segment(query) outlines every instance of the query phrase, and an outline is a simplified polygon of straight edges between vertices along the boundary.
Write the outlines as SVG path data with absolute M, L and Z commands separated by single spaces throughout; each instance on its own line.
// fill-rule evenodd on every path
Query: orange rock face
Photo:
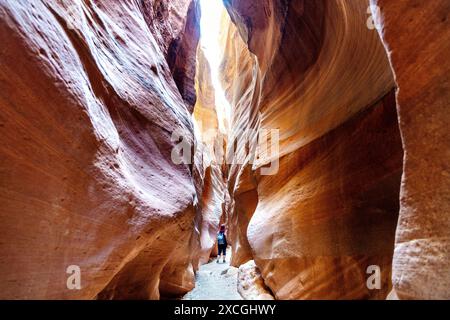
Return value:
M 258 185 L 259 203 L 248 227 L 247 234 L 257 263 L 267 284 L 280 299 L 338 299 L 385 298 L 390 289 L 390 275 L 395 229 L 397 219 L 402 157 L 401 141 L 398 130 L 394 96 L 393 92 L 376 104 L 319 139 L 282 158 L 280 162 L 280 172 L 274 176 L 261 177 Z M 370 291 L 366 286 L 367 268 L 374 264 L 381 268 L 381 290 Z
M 356 299 L 361 298 L 384 299 L 391 288 L 391 266 L 395 230 L 399 206 L 399 193 L 403 151 L 398 127 L 394 93 L 394 81 L 387 56 L 376 30 L 368 29 L 367 22 L 368 1 L 274 1 L 258 2 L 233 0 L 225 2 L 233 23 L 223 45 L 225 53 L 223 81 L 233 108 L 233 113 L 229 143 L 235 139 L 237 164 L 230 165 L 228 186 L 233 202 L 228 213 L 233 243 L 233 264 L 237 266 L 254 259 L 267 285 L 278 299 Z M 276 175 L 262 175 L 261 169 L 274 159 L 270 154 L 254 162 L 245 143 L 257 140 L 256 133 L 244 140 L 239 135 L 240 128 L 253 129 L 279 129 L 279 169 Z M 366 286 L 367 268 L 375 264 L 381 268 L 381 290 L 371 290 Z
M 192 288 L 202 230 L 194 231 L 194 221 L 199 214 L 197 188 L 193 181 L 193 170 L 187 165 L 176 165 L 170 160 L 174 143 L 171 138 L 172 132 L 179 129 L 188 140 L 194 140 L 190 111 L 195 103 L 194 77 L 199 14 L 197 1 L 146 1 L 141 4 L 131 0 L 75 2 L 35 1 L 28 3 L 7 0 L 0 4 L 0 36 L 3 45 L 0 54 L 0 133 L 1 234 L 0 249 L 0 298 L 117 299 L 134 298 L 151 299 L 184 293 Z M 69 290 L 66 286 L 67 268 L 72 265 L 80 266 L 81 274 L 81 290 Z M 201 174 L 197 184 L 203 183 Z
M 380 1 L 372 1 L 379 6 L 381 26 L 380 33 L 388 51 L 399 89 L 397 93 L 399 120 L 405 152 L 404 167 L 401 190 L 401 207 L 398 227 L 396 233 L 395 252 L 393 262 L 393 282 L 396 296 L 403 299 L 450 299 L 450 197 L 449 193 L 450 179 L 450 166 L 448 161 L 450 154 L 449 112 L 450 96 L 450 64 L 448 60 L 450 52 L 450 30 L 449 25 L 450 1 L 444 0 L 417 2 L 413 1 Z
M 0 283 L 0 299 L 155 299 L 180 297 L 195 286 L 195 271 L 214 254 L 218 224 L 227 223 L 227 238 L 232 247 L 232 266 L 240 267 L 238 289 L 246 299 L 383 299 L 388 296 L 403 299 L 450 299 L 450 181 L 449 152 L 450 54 L 449 0 L 360 0 L 223 0 L 228 13 L 223 18 L 221 80 L 232 109 L 231 119 L 219 119 L 210 67 L 199 44 L 199 0 L 31 1 L 4 0 L 0 2 Z M 179 165 L 172 160 L 180 136 L 191 145 L 193 163 Z M 68 281 L 73 270 L 80 270 L 80 288 L 72 288 Z M 372 270 L 380 270 L 377 287 L 370 286 Z M 268 142 L 270 151 L 258 154 Z
M 222 153 L 215 153 L 213 146 L 218 146 L 223 134 L 219 131 L 218 124 L 218 119 L 215 104 L 215 90 L 212 83 L 210 66 L 200 46 L 199 46 L 197 57 L 197 80 L 196 85 L 198 94 L 198 98 L 194 110 L 194 119 L 196 122 L 199 139 L 199 145 L 198 159 L 194 162 L 198 165 L 202 165 L 203 169 L 199 168 L 198 172 L 204 175 L 200 179 L 202 182 L 199 200 L 199 204 L 202 214 L 197 215 L 196 225 L 197 229 L 200 233 L 200 244 L 201 252 L 197 252 L 198 258 L 201 264 L 208 262 L 211 252 L 216 253 L 217 249 L 215 245 L 217 233 L 221 219 L 223 215 L 226 196 L 226 187 L 221 162 Z
M 224 51 L 224 59 L 221 70 L 222 82 L 227 98 L 233 107 L 230 131 L 228 137 L 228 145 L 234 147 L 229 149 L 226 156 L 228 167 L 225 171 L 227 175 L 228 192 L 231 198 L 226 211 L 236 213 L 227 215 L 227 222 L 230 227 L 228 233 L 228 238 L 232 244 L 232 265 L 238 266 L 252 259 L 251 249 L 247 239 L 246 232 L 249 221 L 256 207 L 258 201 L 255 182 L 252 176 L 249 155 L 245 146 L 245 142 L 239 142 L 240 129 L 253 128 L 258 121 L 257 102 L 252 98 L 255 93 L 255 88 L 259 83 L 258 69 L 255 68 L 256 62 L 254 58 L 243 41 L 236 28 L 226 16 L 223 20 L 224 29 L 229 30 L 223 39 Z M 257 137 L 252 136 L 248 138 L 253 140 Z

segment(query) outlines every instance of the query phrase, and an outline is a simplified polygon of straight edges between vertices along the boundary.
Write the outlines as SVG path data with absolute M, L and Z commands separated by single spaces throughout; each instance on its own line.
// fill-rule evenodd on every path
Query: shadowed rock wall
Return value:
M 24 1 L 2 0 L 0 4 L 0 35 L 2 46 L 0 53 L 0 182 L 1 193 L 0 228 L 0 297 L 4 299 L 28 298 L 87 299 L 95 298 L 120 299 L 130 298 L 157 299 L 160 295 L 183 294 L 193 287 L 201 230 L 194 229 L 194 219 L 201 213 L 196 200 L 203 184 L 203 166 L 198 168 L 198 175 L 187 165 L 175 165 L 170 158 L 175 143 L 171 139 L 172 132 L 178 130 L 191 142 L 195 140 L 190 111 L 195 103 L 194 83 L 199 11 L 197 1 L 134 1 L 130 0 L 98 1 Z M 66 267 L 77 264 L 81 270 L 81 290 L 68 290 L 66 286 Z
M 388 53 L 399 89 L 397 94 L 399 121 L 405 152 L 400 202 L 401 206 L 398 228 L 396 233 L 395 252 L 393 262 L 393 282 L 395 290 L 392 295 L 404 299 L 450 299 L 450 164 L 450 132 L 448 126 L 450 119 L 449 111 L 450 99 L 450 64 L 448 59 L 450 52 L 450 0 L 426 1 L 372 1 L 380 10 L 374 10 L 374 14 L 379 14 L 380 32 Z
M 376 31 L 367 27 L 369 1 L 231 1 L 224 1 L 232 21 L 224 24 L 230 29 L 224 40 L 223 82 L 233 107 L 229 145 L 235 139 L 237 163 L 230 165 L 228 187 L 233 200 L 228 212 L 235 253 L 232 263 L 237 266 L 254 259 L 266 284 L 278 299 L 384 299 L 391 288 L 391 266 L 395 230 L 399 207 L 399 193 L 403 154 L 397 119 L 394 91 L 395 84 L 384 47 Z M 257 141 L 255 132 L 247 139 L 238 136 L 242 129 L 280 129 L 279 171 L 274 175 L 262 175 L 260 170 L 276 157 L 269 154 L 253 162 L 247 141 Z M 382 290 L 369 290 L 366 285 L 367 269 L 371 264 L 381 267 Z

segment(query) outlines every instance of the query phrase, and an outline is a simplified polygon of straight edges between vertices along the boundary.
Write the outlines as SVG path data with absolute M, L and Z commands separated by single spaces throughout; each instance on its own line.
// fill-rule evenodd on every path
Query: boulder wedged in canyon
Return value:
M 450 167 L 450 136 L 448 126 L 450 119 L 449 111 L 450 97 L 450 29 L 449 25 L 450 1 L 446 0 L 426 1 L 394 1 L 381 0 L 372 1 L 374 14 L 382 14 L 377 20 L 380 24 L 380 34 L 388 52 L 398 87 L 397 97 L 400 128 L 405 152 L 401 192 L 401 206 L 398 227 L 396 232 L 395 251 L 393 262 L 393 284 L 395 291 L 393 295 L 403 299 L 450 299 Z
M 237 261 L 233 256 L 233 266 L 254 259 L 266 284 L 278 299 L 356 299 L 361 298 L 384 299 L 391 288 L 391 266 L 395 229 L 398 214 L 400 179 L 402 168 L 402 146 L 398 128 L 394 92 L 395 84 L 387 55 L 376 31 L 367 27 L 369 1 L 252 1 L 230 0 L 224 2 L 233 23 L 228 23 L 228 35 L 223 40 L 224 59 L 222 67 L 224 88 L 233 108 L 228 146 L 236 148 L 235 163 L 229 166 L 228 185 L 232 201 L 228 216 L 234 241 L 245 244 L 243 257 Z M 247 141 L 256 141 L 260 129 L 279 129 L 279 155 L 268 153 L 253 159 Z M 382 290 L 369 290 L 366 285 L 367 268 L 374 264 L 381 268 Z M 261 170 L 280 155 L 279 170 L 275 175 L 263 175 Z M 242 130 L 250 130 L 247 138 L 241 135 Z M 244 196 L 251 192 L 250 201 Z M 245 224 L 235 222 L 243 219 Z
M 1 233 L 0 297 L 4 299 L 28 298 L 87 299 L 96 298 L 123 299 L 127 298 L 156 299 L 161 295 L 180 294 L 193 288 L 196 252 L 200 245 L 200 232 L 194 232 L 194 219 L 200 214 L 196 202 L 196 189 L 191 168 L 187 165 L 175 165 L 171 159 L 171 152 L 177 142 L 171 139 L 172 132 L 177 131 L 190 142 L 195 141 L 190 111 L 195 103 L 194 82 L 196 49 L 198 38 L 198 9 L 196 0 L 158 1 L 78 1 L 74 2 L 38 1 L 25 2 L 6 0 L 0 2 L 0 36 L 2 43 L 0 54 L 0 129 Z M 69 290 L 66 286 L 67 268 L 73 264 L 81 269 L 81 290 Z

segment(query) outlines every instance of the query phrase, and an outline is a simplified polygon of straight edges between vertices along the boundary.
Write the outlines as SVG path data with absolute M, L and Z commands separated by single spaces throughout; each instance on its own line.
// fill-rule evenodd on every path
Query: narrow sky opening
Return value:
M 222 54 L 219 42 L 221 30 L 221 24 L 222 16 L 225 10 L 222 0 L 200 0 L 201 10 L 202 10 L 201 25 L 201 46 L 210 65 L 211 69 L 211 73 L 212 83 L 215 90 L 215 99 L 219 125 L 219 130 L 226 134 L 227 128 L 225 123 L 229 123 L 231 111 L 231 107 L 226 97 L 219 78 L 219 70 L 222 59 Z

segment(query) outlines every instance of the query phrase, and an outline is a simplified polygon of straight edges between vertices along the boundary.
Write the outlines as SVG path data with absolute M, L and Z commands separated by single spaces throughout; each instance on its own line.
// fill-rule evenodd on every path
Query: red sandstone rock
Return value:
M 156 1 L 102 0 L 69 4 L 46 0 L 27 3 L 5 0 L 0 3 L 0 139 L 0 186 L 2 190 L 0 217 L 0 298 L 115 299 L 150 299 L 178 297 L 194 287 L 194 273 L 213 253 L 218 222 L 227 222 L 235 267 L 241 265 L 241 292 L 249 297 L 259 296 L 264 281 L 278 299 L 384 299 L 391 289 L 391 263 L 394 289 L 389 297 L 449 299 L 449 145 L 448 124 L 450 35 L 448 25 L 449 1 L 372 0 L 381 9 L 381 41 L 375 30 L 367 29 L 367 1 L 332 1 L 224 0 L 229 16 L 225 17 L 223 83 L 234 110 L 226 143 L 230 165 L 224 166 L 206 150 L 220 136 L 209 67 L 200 49 L 197 55 L 197 79 L 194 83 L 199 11 L 197 0 Z M 272 160 L 268 155 L 254 162 L 242 129 L 280 128 L 280 169 L 275 176 L 263 176 L 260 170 Z M 172 132 L 178 130 L 198 147 L 193 165 L 176 165 L 171 162 Z M 81 290 L 68 290 L 66 268 L 72 264 L 81 267 Z M 367 266 L 381 266 L 381 290 L 367 289 Z M 394 92 L 396 86 L 403 149 L 398 128 Z M 196 136 L 190 113 L 203 125 Z M 400 212 L 394 251 L 394 238 L 399 208 Z M 399 198 L 402 157 L 404 171 Z M 256 133 L 247 138 L 256 144 Z
M 192 181 L 192 173 L 187 165 L 173 165 L 170 154 L 175 143 L 171 141 L 172 130 L 181 130 L 188 139 L 193 140 L 193 128 L 189 111 L 193 104 L 195 49 L 198 41 L 196 1 L 146 1 L 141 4 L 130 0 L 74 2 L 36 1 L 28 2 L 7 0 L 0 3 L 0 101 L 1 109 L 0 180 L 1 185 L 0 298 L 28 298 L 89 299 L 96 297 L 117 299 L 130 298 L 155 299 L 162 295 L 183 293 L 193 287 L 195 251 L 191 248 L 198 248 L 199 236 L 193 233 L 193 219 L 200 213 L 195 207 L 196 190 Z M 68 290 L 66 286 L 66 267 L 77 264 L 81 269 L 81 290 Z M 177 59 L 169 66 L 174 42 L 180 44 Z
M 266 283 L 278 299 L 333 298 L 385 298 L 391 287 L 390 274 L 402 163 L 402 151 L 392 91 L 394 82 L 386 53 L 375 30 L 368 29 L 366 24 L 368 1 L 267 1 L 263 2 L 231 0 L 225 2 L 233 22 L 224 43 L 223 81 L 233 108 L 229 145 L 239 134 L 238 129 L 280 128 L 280 168 L 278 174 L 271 176 L 260 176 L 260 169 L 271 160 L 268 156 L 253 164 L 244 139 L 238 139 L 236 157 L 241 164 L 230 165 L 228 186 L 233 202 L 228 212 L 234 249 L 232 263 L 237 266 L 254 258 Z M 382 268 L 382 290 L 370 291 L 366 286 L 366 268 L 374 263 Z
M 324 136 L 281 159 L 279 175 L 261 177 L 258 187 L 259 202 L 247 231 L 248 239 L 254 253 L 254 258 L 266 283 L 279 299 L 381 299 L 385 298 L 391 287 L 390 281 L 394 236 L 399 206 L 398 201 L 402 159 L 402 151 L 396 116 L 394 95 L 390 94 L 383 100 Z M 366 287 L 367 267 L 375 264 L 381 268 L 381 290 L 370 290 Z
M 396 236 L 393 266 L 393 283 L 396 295 L 402 299 L 450 299 L 450 164 L 450 133 L 448 127 L 450 119 L 449 111 L 450 97 L 450 30 L 449 26 L 450 0 L 424 1 L 381 1 L 373 1 L 373 5 L 378 5 L 381 13 L 381 26 L 380 33 L 388 51 L 398 87 L 397 97 L 400 127 L 405 153 L 401 192 L 401 207 Z

